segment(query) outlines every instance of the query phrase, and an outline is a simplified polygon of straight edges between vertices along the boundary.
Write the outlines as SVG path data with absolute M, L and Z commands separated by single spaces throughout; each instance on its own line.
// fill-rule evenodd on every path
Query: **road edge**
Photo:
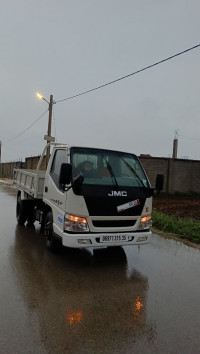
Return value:
M 166 238 L 167 239 L 172 239 L 176 241 L 180 242 L 189 247 L 195 248 L 200 250 L 200 244 L 197 244 L 182 238 L 176 234 L 171 233 L 167 233 L 153 227 L 151 229 L 152 233 L 157 234 L 162 237 Z

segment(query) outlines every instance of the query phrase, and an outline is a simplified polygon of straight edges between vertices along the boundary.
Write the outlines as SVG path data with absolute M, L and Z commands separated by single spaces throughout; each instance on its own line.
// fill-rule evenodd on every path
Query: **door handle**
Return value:
M 49 187 L 45 186 L 45 192 L 48 192 L 48 188 Z

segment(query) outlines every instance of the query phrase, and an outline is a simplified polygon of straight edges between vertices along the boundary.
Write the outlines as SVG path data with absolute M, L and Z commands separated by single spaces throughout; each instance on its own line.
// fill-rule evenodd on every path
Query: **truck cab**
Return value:
M 61 240 L 63 246 L 79 248 L 88 247 L 123 246 L 124 245 L 143 244 L 148 242 L 151 234 L 150 228 L 151 224 L 152 200 L 153 190 L 142 166 L 136 155 L 119 151 L 63 145 L 54 145 L 53 150 L 47 168 L 45 177 L 42 202 L 44 203 L 46 212 L 42 214 L 45 218 L 44 227 L 46 238 L 50 248 L 54 246 L 57 239 Z

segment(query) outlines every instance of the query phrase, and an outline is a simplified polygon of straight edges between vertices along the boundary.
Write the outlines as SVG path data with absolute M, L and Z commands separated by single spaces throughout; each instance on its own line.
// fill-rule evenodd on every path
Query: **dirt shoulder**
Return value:
M 191 219 L 196 221 L 200 221 L 200 196 L 171 196 L 161 195 L 157 196 L 155 195 L 153 199 L 153 208 L 158 211 L 172 215 L 176 216 L 178 218 L 184 218 Z M 169 239 L 173 239 L 179 241 L 188 246 L 195 248 L 200 249 L 200 245 L 183 239 L 177 235 L 169 233 L 164 232 L 154 228 L 152 228 L 152 231 L 164 237 Z
M 153 208 L 160 211 L 180 217 L 190 218 L 196 220 L 200 220 L 200 196 L 193 196 L 189 197 L 181 196 L 155 196 L 153 199 Z

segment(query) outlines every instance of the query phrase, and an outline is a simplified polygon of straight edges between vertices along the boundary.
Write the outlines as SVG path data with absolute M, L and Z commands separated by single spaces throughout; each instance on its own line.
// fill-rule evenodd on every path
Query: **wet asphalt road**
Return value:
M 17 226 L 15 216 L 15 199 L 16 191 L 13 187 L 0 184 L 0 270 L 0 353 L 96 353 L 123 353 L 190 353 L 195 354 L 200 352 L 200 251 L 173 240 L 167 240 L 153 234 L 151 243 L 139 248 L 134 246 L 126 247 L 121 251 L 111 252 L 101 250 L 94 252 L 70 250 L 63 248 L 57 256 L 46 251 L 44 237 L 40 234 L 38 223 L 34 228 Z

